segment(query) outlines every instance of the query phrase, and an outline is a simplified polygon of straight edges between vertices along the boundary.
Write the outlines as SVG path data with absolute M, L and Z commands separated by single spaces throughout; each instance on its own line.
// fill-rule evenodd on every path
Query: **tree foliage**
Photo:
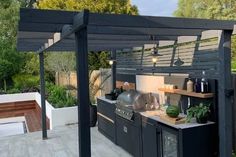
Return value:
M 63 10 L 76 11 L 80 11 L 84 9 L 88 9 L 89 10 L 92 12 L 103 13 L 107 13 L 126 14 L 134 14 L 132 15 L 138 14 L 138 10 L 136 6 L 131 4 L 131 0 L 85 0 L 39 0 L 35 3 L 35 7 L 42 9 L 56 9 Z
M 226 20 L 232 19 L 236 19 L 236 1 L 234 0 L 179 0 L 178 7 L 179 8 L 175 11 L 174 15 L 180 17 L 189 17 L 200 18 L 219 19 L 228 19 Z
M 108 57 L 109 57 L 107 52 L 106 52 L 102 51 L 104 52 L 98 52 L 96 53 L 90 52 L 88 57 L 89 63 L 89 69 L 92 70 L 99 70 L 99 68 L 108 68 L 109 66 L 108 62 L 107 61 Z
M 20 5 L 19 1 L 15 0 L 5 0 L 0 2 L 0 53 L 1 75 L 0 79 L 1 83 L 4 79 L 4 83 L 6 86 L 6 81 L 11 78 L 14 74 L 18 73 L 23 65 L 23 55 L 19 54 L 16 50 L 16 43 L 17 25 L 19 17 L 19 11 Z
M 202 18 L 212 19 L 227 20 L 236 20 L 236 1 L 234 0 L 179 0 L 178 7 L 178 8 L 174 13 L 175 16 L 182 17 Z M 236 60 L 236 37 L 234 36 L 233 35 L 232 42 L 232 54 L 233 60 Z M 235 61 L 231 62 L 234 63 L 235 63 Z M 233 65 L 234 67 L 236 66 L 234 65 Z

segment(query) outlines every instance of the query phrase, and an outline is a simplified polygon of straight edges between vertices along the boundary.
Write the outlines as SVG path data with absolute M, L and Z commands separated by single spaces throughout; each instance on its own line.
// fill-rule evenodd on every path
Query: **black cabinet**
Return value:
M 217 137 L 214 133 L 215 128 L 215 124 L 209 124 L 196 127 L 176 128 L 170 126 L 154 120 L 144 117 L 142 119 L 142 153 L 143 157 L 215 157 L 217 154 Z
M 115 110 L 116 106 L 115 103 L 112 103 L 108 100 L 107 102 L 105 98 L 103 99 L 99 99 L 98 97 L 97 101 L 98 117 L 98 128 L 99 132 L 103 134 L 105 136 L 112 141 L 116 143 L 115 124 Z
M 135 157 L 141 157 L 142 155 L 142 145 L 141 128 L 141 124 L 139 126 L 135 125 L 133 121 L 130 121 L 121 117 L 117 115 L 116 118 L 116 134 L 117 144 L 120 146 Z M 141 118 L 140 121 L 141 122 Z
M 143 157 L 159 157 L 160 151 L 160 135 L 161 131 L 160 128 L 159 128 L 153 124 L 147 121 L 147 119 L 143 119 L 142 122 L 142 147 L 142 153 Z

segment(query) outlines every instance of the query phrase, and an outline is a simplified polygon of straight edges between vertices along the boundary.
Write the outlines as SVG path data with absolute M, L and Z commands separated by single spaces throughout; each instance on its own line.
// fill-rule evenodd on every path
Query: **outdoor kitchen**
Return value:
M 119 84 L 114 85 L 114 90 L 104 96 L 97 99 L 98 105 L 98 130 L 109 139 L 135 157 L 200 157 L 213 157 L 218 155 L 218 148 L 217 111 L 217 80 L 209 78 L 209 71 L 201 70 L 190 72 L 186 74 L 155 74 L 155 72 L 144 74 L 129 74 L 129 78 L 126 74 L 120 74 L 116 79 Z M 127 64 L 130 66 L 135 66 L 132 61 L 136 62 L 140 52 L 148 58 L 142 58 L 147 64 L 160 67 L 166 64 L 167 58 L 170 62 L 172 57 L 168 58 L 168 53 L 172 53 L 173 50 L 177 51 L 177 55 L 174 58 L 173 66 L 178 67 L 188 64 L 195 64 L 194 59 L 190 60 L 186 55 L 191 55 L 206 64 L 208 61 L 203 57 L 210 57 L 215 55 L 214 48 L 217 48 L 217 41 L 209 41 L 198 46 L 201 52 L 202 58 L 198 56 L 193 56 L 196 50 L 190 51 L 195 44 L 180 46 L 176 46 L 176 43 L 168 43 L 175 45 L 171 48 L 159 49 L 158 53 L 155 48 L 147 47 L 142 52 L 137 49 L 131 50 L 130 54 L 122 52 L 116 54 L 117 59 L 115 65 L 116 71 L 123 70 L 122 68 Z M 114 68 L 114 57 L 111 67 Z M 131 87 L 130 84 L 135 84 L 135 88 Z M 153 58 L 158 56 L 157 62 Z M 121 57 L 126 54 L 126 59 Z M 180 63 L 182 65 L 174 65 Z
M 187 83 L 184 77 L 176 77 L 165 79 L 165 76 L 146 76 L 136 75 L 136 82 L 140 82 L 140 80 L 144 80 L 141 86 L 136 85 L 136 90 L 131 89 L 124 92 L 119 95 L 116 100 L 109 100 L 109 98 L 104 97 L 98 98 L 98 127 L 99 131 L 116 144 L 120 146 L 135 157 L 157 157 L 161 156 L 168 157 L 190 157 L 198 156 L 205 157 L 213 156 L 217 154 L 216 141 L 217 143 L 216 125 L 214 121 L 214 110 L 208 113 L 207 120 L 200 121 L 193 118 L 188 120 L 187 111 L 191 113 L 191 109 L 195 104 L 204 103 L 211 103 L 215 102 L 214 98 L 213 89 L 204 93 L 200 91 L 187 91 L 188 89 L 178 89 L 174 86 L 180 85 L 180 80 L 182 80 L 184 85 Z M 168 85 L 164 82 L 167 80 L 176 85 Z M 209 81 L 209 87 L 215 82 Z M 147 80 L 148 84 L 144 84 Z M 179 100 L 179 103 L 175 101 Z M 150 89 L 145 89 L 146 87 Z M 146 92 L 148 90 L 151 92 Z

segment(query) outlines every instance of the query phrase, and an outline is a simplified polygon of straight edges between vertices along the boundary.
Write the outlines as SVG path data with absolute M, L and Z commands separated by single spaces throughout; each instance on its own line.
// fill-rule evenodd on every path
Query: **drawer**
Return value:
M 115 140 L 115 124 L 103 117 L 99 115 L 98 116 L 98 130 L 105 136 L 109 139 L 114 142 Z
M 100 99 L 97 99 L 97 106 L 98 112 L 113 120 L 114 122 L 115 120 L 115 113 L 116 105 L 114 104 L 109 103 Z

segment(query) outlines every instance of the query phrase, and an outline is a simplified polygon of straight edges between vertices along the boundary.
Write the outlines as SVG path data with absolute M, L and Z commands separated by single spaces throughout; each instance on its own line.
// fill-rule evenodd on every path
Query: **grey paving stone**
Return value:
M 22 135 L 11 136 L 0 138 L 0 157 L 78 157 L 78 134 L 77 125 L 71 125 L 69 126 L 59 127 L 54 130 L 48 131 L 48 135 L 49 139 L 47 140 L 41 140 L 41 132 L 30 133 Z M 101 134 L 98 131 L 96 127 L 91 129 L 91 133 L 92 157 L 132 157 L 128 153 L 113 143 Z

